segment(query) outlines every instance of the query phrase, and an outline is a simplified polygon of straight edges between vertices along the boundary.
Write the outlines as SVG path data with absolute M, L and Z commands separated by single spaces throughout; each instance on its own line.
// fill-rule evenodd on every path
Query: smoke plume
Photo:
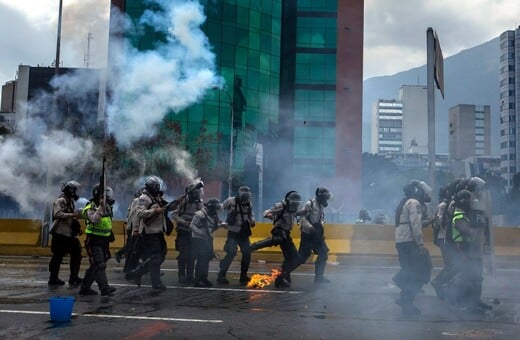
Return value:
M 119 22 L 127 22 L 126 29 L 139 32 L 144 24 L 147 29 L 154 29 L 158 34 L 164 36 L 164 41 L 156 45 L 153 50 L 139 50 L 125 43 L 121 49 L 111 47 L 110 65 L 115 65 L 109 76 L 113 96 L 107 107 L 108 130 L 113 133 L 120 145 L 128 146 L 142 138 L 150 137 L 156 134 L 156 127 L 169 112 L 177 112 L 200 100 L 206 91 L 220 82 L 214 70 L 215 55 L 211 51 L 207 38 L 200 29 L 200 25 L 205 21 L 202 5 L 192 1 L 165 1 L 153 0 L 159 7 L 158 11 L 146 10 L 138 25 L 130 25 L 128 19 L 113 19 Z M 120 46 L 117 41 L 113 45 Z

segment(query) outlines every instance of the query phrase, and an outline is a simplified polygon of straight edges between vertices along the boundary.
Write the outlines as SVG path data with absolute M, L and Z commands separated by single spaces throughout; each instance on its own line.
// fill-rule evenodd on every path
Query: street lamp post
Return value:
M 234 113 L 233 100 L 230 94 L 223 88 L 215 86 L 211 89 L 217 90 L 226 94 L 230 108 L 230 151 L 229 160 L 228 183 L 228 197 L 231 197 L 232 191 L 232 171 L 233 163 L 234 149 L 233 145 L 234 129 L 233 125 L 234 121 Z
M 233 102 L 231 97 L 227 91 L 224 91 L 226 94 L 228 98 L 230 107 L 230 145 L 229 166 L 228 181 L 228 197 L 231 197 L 232 191 L 232 173 L 233 161 L 234 151 L 233 144 L 234 130 L 233 126 L 234 120 L 234 113 Z

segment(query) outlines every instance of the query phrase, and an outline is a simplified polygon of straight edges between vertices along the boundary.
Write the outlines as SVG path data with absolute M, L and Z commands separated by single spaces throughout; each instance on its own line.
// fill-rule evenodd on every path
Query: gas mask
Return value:
M 315 194 L 316 200 L 322 207 L 327 207 L 328 205 L 328 201 L 331 197 L 331 195 L 327 188 L 319 187 L 316 190 Z
M 302 202 L 301 197 L 299 193 L 295 191 L 291 191 L 286 194 L 285 199 L 284 198 L 288 211 L 289 211 L 293 213 L 297 212 Z

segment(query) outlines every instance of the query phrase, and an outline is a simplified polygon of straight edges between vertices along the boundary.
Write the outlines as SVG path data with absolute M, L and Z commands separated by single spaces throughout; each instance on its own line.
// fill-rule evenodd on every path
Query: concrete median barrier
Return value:
M 383 259 L 387 257 L 395 258 L 396 254 L 394 239 L 394 227 L 390 225 L 333 224 L 325 224 L 325 236 L 330 249 L 329 261 L 341 263 L 347 263 L 349 257 L 377 257 Z M 0 255 L 21 255 L 30 256 L 34 255 L 45 256 L 51 254 L 49 247 L 40 248 L 41 232 L 41 221 L 26 219 L 0 219 Z M 520 257 L 520 228 L 494 227 L 493 232 L 495 243 L 495 253 L 497 257 Z M 279 247 L 272 247 L 262 249 L 253 253 L 253 261 L 280 262 L 282 257 Z M 123 220 L 115 220 L 113 228 L 117 240 L 111 244 L 111 249 L 115 251 L 123 247 L 125 225 Z M 272 224 L 259 222 L 252 231 L 251 242 L 257 241 L 269 236 Z M 223 249 L 227 233 L 226 229 L 219 229 L 214 234 L 214 248 L 217 255 L 221 257 L 225 256 Z M 432 229 L 427 227 L 424 231 L 425 243 L 434 257 L 440 256 L 438 248 L 432 244 Z M 175 231 L 167 239 L 167 244 L 169 249 L 168 258 L 175 258 L 177 254 L 174 248 Z M 297 248 L 300 240 L 300 232 L 296 226 L 291 233 Z M 84 234 L 80 239 L 84 240 Z

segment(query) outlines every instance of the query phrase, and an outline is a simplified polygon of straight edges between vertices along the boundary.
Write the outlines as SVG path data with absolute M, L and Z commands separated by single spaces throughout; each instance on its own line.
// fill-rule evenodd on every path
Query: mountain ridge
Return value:
M 435 92 L 436 132 L 436 152 L 442 154 L 448 154 L 448 109 L 458 104 L 490 105 L 491 115 L 491 153 L 494 157 L 499 155 L 499 125 L 500 120 L 499 103 L 499 38 L 497 37 L 484 43 L 468 49 L 463 50 L 456 54 L 444 59 L 444 72 L 445 98 L 443 99 L 439 91 Z M 363 81 L 363 152 L 370 152 L 371 134 L 371 115 L 372 104 L 379 99 L 397 99 L 399 90 L 402 85 L 426 85 L 426 64 L 390 75 L 386 75 L 368 78 Z

